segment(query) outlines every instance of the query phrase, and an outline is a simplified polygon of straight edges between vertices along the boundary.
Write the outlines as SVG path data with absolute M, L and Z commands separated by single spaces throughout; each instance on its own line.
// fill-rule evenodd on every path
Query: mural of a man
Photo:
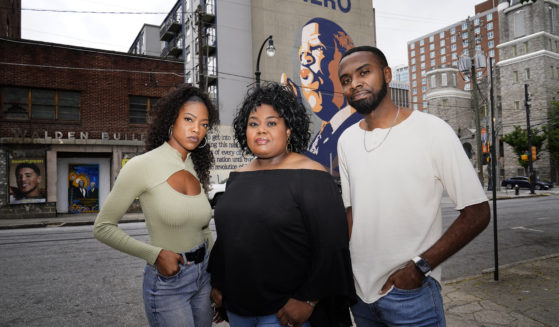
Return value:
M 36 164 L 24 162 L 17 165 L 15 169 L 15 174 L 17 187 L 11 187 L 10 190 L 11 198 L 11 203 L 16 203 L 25 199 L 36 199 L 44 201 L 45 196 L 40 187 L 42 179 L 40 168 Z
M 94 181 L 93 180 L 90 184 L 90 187 L 88 191 L 88 198 L 98 198 L 98 190 Z
M 299 97 L 304 99 L 308 108 L 321 120 L 321 125 L 309 146 L 306 155 L 328 167 L 337 168 L 336 151 L 337 141 L 342 132 L 348 127 L 361 119 L 361 115 L 348 105 L 342 93 L 342 88 L 337 73 L 339 60 L 346 51 L 353 47 L 353 43 L 350 37 L 338 24 L 323 18 L 313 18 L 304 25 L 301 30 L 301 40 L 298 53 L 298 61 L 300 85 L 282 75 L 282 82 L 292 87 Z

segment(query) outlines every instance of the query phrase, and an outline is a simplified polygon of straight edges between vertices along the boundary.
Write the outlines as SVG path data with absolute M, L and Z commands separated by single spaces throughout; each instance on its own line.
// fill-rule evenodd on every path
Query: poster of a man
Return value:
M 44 159 L 12 159 L 10 162 L 10 174 L 9 203 L 12 204 L 37 203 L 42 203 L 46 202 L 45 183 L 42 172 L 44 169 Z
M 68 197 L 69 213 L 99 212 L 99 205 L 98 192 L 97 185 L 99 177 L 99 164 L 69 164 L 69 174 L 68 179 L 69 183 L 68 190 Z
M 298 79 L 293 80 L 283 74 L 281 79 L 283 83 L 291 87 L 296 93 L 303 104 L 315 114 L 320 126 L 314 126 L 315 133 L 305 155 L 336 171 L 337 163 L 337 140 L 344 130 L 362 118 L 347 102 L 342 93 L 342 88 L 337 74 L 339 61 L 344 53 L 354 46 L 349 35 L 337 24 L 327 19 L 317 17 L 310 20 L 301 28 L 297 46 L 299 50 L 296 59 L 296 63 Z

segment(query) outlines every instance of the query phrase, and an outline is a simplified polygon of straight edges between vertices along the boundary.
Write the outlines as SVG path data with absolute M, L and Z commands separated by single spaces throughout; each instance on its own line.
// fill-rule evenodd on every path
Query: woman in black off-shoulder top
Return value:
M 345 211 L 339 191 L 332 177 L 322 165 L 300 154 L 306 147 L 310 138 L 308 117 L 304 108 L 289 89 L 274 83 L 249 91 L 234 120 L 235 137 L 244 153 L 254 155 L 255 159 L 249 164 L 230 174 L 226 190 L 214 212 L 217 239 L 211 254 L 209 271 L 212 275 L 212 301 L 227 312 L 230 326 L 256 326 L 273 323 L 265 326 L 351 326 L 349 307 L 354 298 L 354 288 L 348 244 L 348 229 Z

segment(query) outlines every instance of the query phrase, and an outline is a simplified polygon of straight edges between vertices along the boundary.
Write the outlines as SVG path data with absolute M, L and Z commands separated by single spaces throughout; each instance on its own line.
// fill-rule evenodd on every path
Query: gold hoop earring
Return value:
M 293 152 L 293 148 L 291 143 L 289 138 L 287 141 L 286 148 L 286 150 L 289 154 L 289 152 Z
M 200 146 L 199 144 L 198 147 L 199 148 L 204 148 L 207 144 L 208 143 L 206 138 L 204 137 L 203 141 L 204 140 L 205 141 L 204 145 Z

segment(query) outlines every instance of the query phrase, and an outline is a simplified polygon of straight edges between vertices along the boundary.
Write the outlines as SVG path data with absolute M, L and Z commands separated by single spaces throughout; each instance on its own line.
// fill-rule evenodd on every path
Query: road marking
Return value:
M 513 227 L 510 229 L 517 230 L 523 230 L 537 232 L 543 232 L 545 231 L 535 229 L 527 228 L 523 226 L 519 226 L 517 227 Z

